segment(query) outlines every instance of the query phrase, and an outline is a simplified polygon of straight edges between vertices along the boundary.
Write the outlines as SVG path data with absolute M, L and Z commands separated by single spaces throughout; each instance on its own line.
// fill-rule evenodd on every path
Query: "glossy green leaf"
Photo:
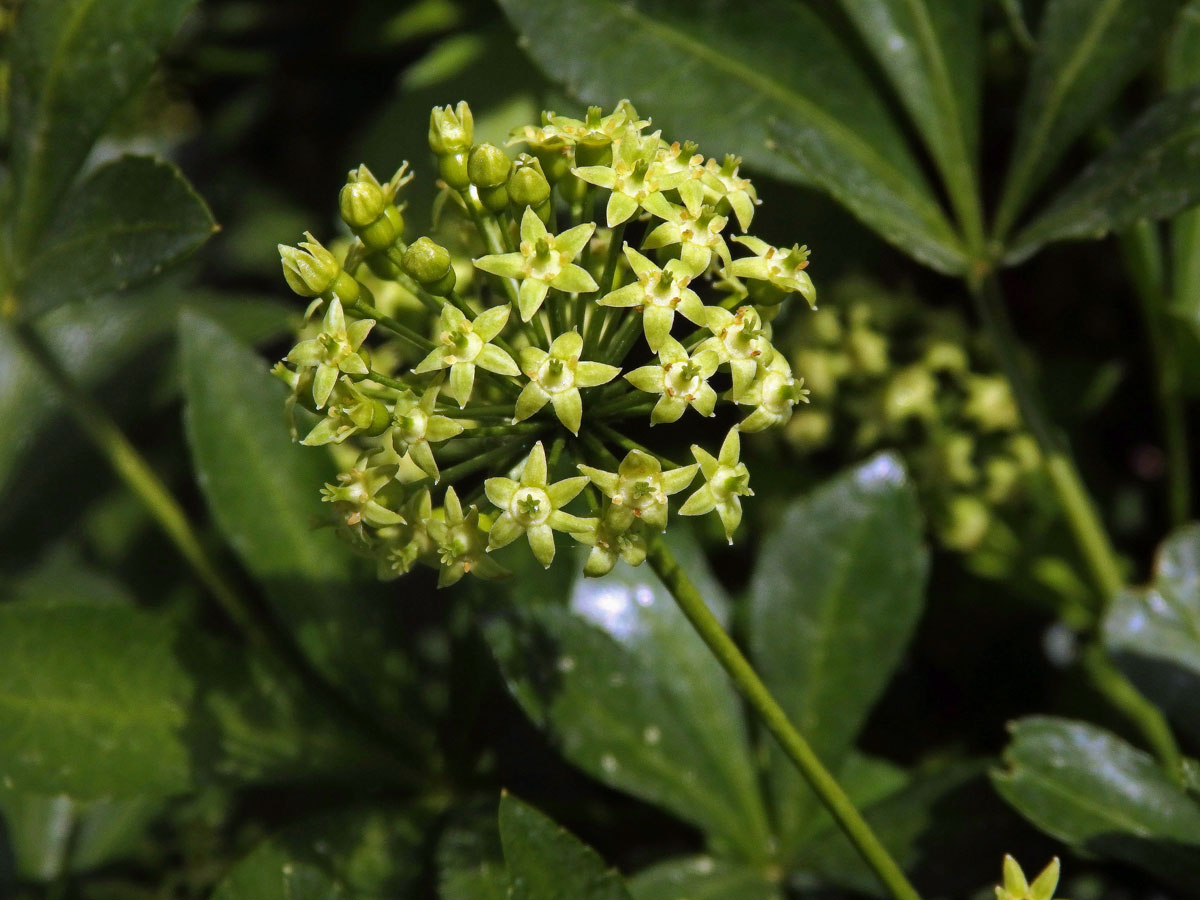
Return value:
M 1041 830 L 1089 854 L 1127 862 L 1160 879 L 1186 889 L 1194 888 L 1200 865 L 1200 805 L 1167 777 L 1152 757 L 1102 729 L 1086 723 L 1050 717 L 1033 717 L 1020 720 L 1012 728 L 1012 738 L 1004 754 L 1005 768 L 992 774 L 993 784 L 1008 803 Z
M 907 786 L 873 802 L 856 802 L 874 832 L 912 880 L 933 896 L 967 896 L 988 864 L 1003 852 L 1012 832 L 1003 826 L 1014 817 L 995 799 L 979 762 L 960 762 L 914 777 Z M 887 898 L 889 894 L 839 829 L 828 821 L 823 831 L 802 843 L 794 867 L 826 882 L 869 895 Z
M 389 900 L 396 897 L 415 896 L 415 883 L 422 869 L 421 849 L 429 819 L 425 814 L 366 810 L 327 814 L 307 819 L 267 839 L 231 869 L 212 895 L 213 900 Z
M 552 605 L 515 609 L 489 625 L 486 633 L 512 693 L 533 721 L 548 732 L 571 762 L 608 784 L 662 806 L 703 829 L 723 847 L 743 858 L 761 861 L 768 853 L 769 835 L 738 703 L 719 667 L 705 649 L 655 577 L 645 568 L 631 570 L 622 564 L 609 577 L 579 581 L 572 594 L 573 612 Z M 720 610 L 721 597 L 710 600 Z
M 22 256 L 37 248 L 36 240 L 73 181 L 92 146 L 115 112 L 145 82 L 160 51 L 177 29 L 195 0 L 41 0 L 23 5 L 8 43 L 11 63 L 10 118 L 13 180 L 17 193 L 16 250 Z
M 764 542 L 751 580 L 748 619 L 749 641 L 755 666 L 790 718 L 828 767 L 837 769 L 903 655 L 922 608 L 927 563 L 916 495 L 897 456 L 881 454 L 823 486 L 810 496 L 792 503 Z M 802 832 L 812 799 L 808 789 L 781 754 L 773 751 L 772 782 L 785 847 Z
M 1154 54 L 1160 38 L 1182 5 L 1181 0 L 1050 0 L 1044 11 L 1037 37 L 1037 48 L 1019 113 L 1015 148 L 1004 186 L 994 231 L 1005 238 L 1030 197 L 1044 182 L 1071 143 L 1087 129 Z
M 632 900 L 782 900 L 779 885 L 774 883 L 761 871 L 728 861 L 706 856 L 672 859 L 641 871 L 627 881 Z
M 500 801 L 499 830 L 510 881 L 509 900 L 630 900 L 629 894 L 619 874 L 608 867 L 596 852 L 540 812 L 509 795 L 504 795 Z
M 192 679 L 173 653 L 174 628 L 167 620 L 124 605 L 75 603 L 50 606 L 12 603 L 0 605 L 0 781 L 19 791 L 46 794 L 64 793 L 80 801 L 182 792 L 192 783 L 192 764 L 183 735 L 194 690 Z
M 891 81 L 937 165 L 961 220 L 971 223 L 976 239 L 982 238 L 978 193 L 977 164 L 979 125 L 981 0 L 959 0 L 951 3 L 932 0 L 840 0 Z
M 1200 525 L 1193 524 L 1176 531 L 1161 547 L 1153 585 L 1144 589 L 1123 591 L 1115 597 L 1104 622 L 1105 645 L 1139 687 L 1183 728 L 1200 740 Z
M 167 266 L 199 247 L 214 233 L 215 225 L 207 206 L 173 164 L 147 157 L 125 156 L 94 171 L 71 192 L 31 255 L 17 290 L 18 303 L 24 316 L 33 316 L 68 301 L 93 298 L 124 289 L 161 272 Z
M 185 424 L 201 486 L 220 530 L 252 573 L 267 586 L 272 608 L 316 667 L 331 680 L 343 686 L 360 703 L 398 717 L 405 706 L 402 677 L 409 667 L 400 648 L 403 637 L 394 600 L 384 597 L 373 584 L 357 577 L 355 561 L 347 546 L 328 528 L 316 527 L 329 515 L 318 491 L 335 474 L 330 458 L 324 451 L 292 443 L 284 409 L 286 386 L 269 374 L 267 363 L 212 321 L 187 312 L 180 319 L 186 409 Z
M 583 100 L 610 105 L 629 96 L 672 139 L 693 139 L 707 155 L 740 154 L 754 167 L 786 179 L 801 181 L 826 190 L 884 237 L 941 271 L 958 272 L 963 266 L 962 250 L 901 134 L 868 81 L 819 17 L 803 6 L 775 0 L 741 4 L 727 0 L 699 5 L 657 0 L 571 0 L 553 5 L 531 0 L 502 0 L 502 5 L 527 42 L 527 50 L 545 70 Z
M 1111 231 L 1125 229 L 1139 221 L 1165 218 L 1200 201 L 1200 86 L 1161 99 L 1112 146 L 1061 192 L 1038 217 L 1015 238 L 1005 261 L 1011 265 L 1030 257 L 1040 246 L 1056 240 L 1102 237 Z

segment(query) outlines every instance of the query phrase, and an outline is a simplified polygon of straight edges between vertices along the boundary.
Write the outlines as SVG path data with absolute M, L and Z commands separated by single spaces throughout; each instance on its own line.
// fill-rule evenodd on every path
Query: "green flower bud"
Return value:
M 460 101 L 455 110 L 448 105 L 444 108 L 434 107 L 431 112 L 429 132 L 429 144 L 435 155 L 439 157 L 467 154 L 473 143 L 473 116 L 467 101 Z
M 532 207 L 537 211 L 542 205 L 548 203 L 551 193 L 551 187 L 537 158 L 527 154 L 519 154 L 511 172 L 507 185 L 510 202 L 519 209 L 527 206 Z
M 339 195 L 339 212 L 344 222 L 353 230 L 357 231 L 370 225 L 383 215 L 384 209 L 387 204 L 382 188 L 376 183 L 365 181 L 351 181 L 344 186 Z
M 304 297 L 332 297 L 335 293 L 347 303 L 352 303 L 360 297 L 361 289 L 355 279 L 344 272 L 341 265 L 334 256 L 309 233 L 305 232 L 306 240 L 296 247 L 280 244 L 278 248 L 281 258 L 285 279 L 294 292 Z
M 498 213 L 507 207 L 509 200 L 506 186 L 512 166 L 511 160 L 501 148 L 489 143 L 478 144 L 471 152 L 468 161 L 468 174 L 470 181 L 478 190 L 481 202 L 490 212 Z
M 454 289 L 456 281 L 451 255 L 448 250 L 427 237 L 421 237 L 406 250 L 402 259 L 403 271 L 435 296 L 444 296 Z
M 786 434 L 790 443 L 798 449 L 808 451 L 818 449 L 826 445 L 832 435 L 833 425 L 832 419 L 826 411 L 813 409 L 800 411 L 793 414 L 786 426 Z
M 879 375 L 885 373 L 890 367 L 888 356 L 888 340 L 885 336 L 866 327 L 854 327 L 851 332 L 845 346 L 851 362 L 851 368 L 855 373 L 865 375 Z
M 918 365 L 912 365 L 902 369 L 895 373 L 884 390 L 882 398 L 881 411 L 885 420 L 892 424 L 897 424 L 909 418 L 915 418 L 927 421 L 937 420 L 938 412 L 935 402 L 937 391 L 937 383 L 931 374 L 924 368 Z
M 964 552 L 972 551 L 980 545 L 990 525 L 990 515 L 986 506 L 978 497 L 964 494 L 960 494 L 951 498 L 938 518 L 937 531 L 941 542 L 947 547 Z
M 438 173 L 448 186 L 455 190 L 462 191 L 467 189 L 470 185 L 467 157 L 467 153 L 457 153 L 452 155 L 440 156 L 438 160 Z

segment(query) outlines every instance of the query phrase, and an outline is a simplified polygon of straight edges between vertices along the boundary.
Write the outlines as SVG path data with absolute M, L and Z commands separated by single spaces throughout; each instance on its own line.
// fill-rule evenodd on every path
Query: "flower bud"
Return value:
M 536 210 L 549 200 L 551 193 L 551 187 L 537 158 L 527 154 L 520 154 L 509 176 L 507 185 L 510 203 L 519 210 L 527 206 Z
M 353 230 L 357 231 L 370 225 L 382 216 L 387 202 L 382 189 L 378 184 L 367 181 L 350 181 L 341 190 L 339 197 L 339 212 L 344 222 Z
M 498 213 L 507 207 L 509 200 L 506 186 L 512 166 L 510 159 L 502 149 L 490 143 L 483 143 L 472 149 L 468 162 L 468 175 L 471 183 L 477 188 L 481 202 L 490 212 Z
M 467 154 L 473 143 L 473 116 L 467 101 L 460 101 L 455 110 L 448 105 L 444 108 L 434 107 L 431 112 L 429 132 L 429 144 L 435 155 L 439 157 Z
M 937 531 L 942 543 L 951 549 L 967 552 L 977 549 L 986 534 L 990 524 L 990 515 L 985 504 L 975 496 L 959 494 L 951 498 L 938 518 Z
M 927 421 L 937 420 L 938 412 L 935 402 L 937 391 L 937 383 L 931 374 L 924 368 L 918 365 L 910 365 L 896 372 L 892 377 L 883 392 L 882 399 L 882 413 L 885 420 L 892 424 L 897 424 L 909 418 L 915 418 Z
M 304 297 L 332 297 L 336 292 L 347 304 L 356 301 L 361 293 L 359 284 L 344 271 L 335 256 L 305 231 L 306 240 L 296 247 L 280 244 L 278 248 L 281 258 L 285 279 L 294 292 Z
M 436 296 L 444 296 L 454 289 L 456 277 L 452 264 L 451 255 L 448 250 L 427 237 L 421 237 L 405 251 L 402 262 L 404 272 L 419 283 L 430 293 Z

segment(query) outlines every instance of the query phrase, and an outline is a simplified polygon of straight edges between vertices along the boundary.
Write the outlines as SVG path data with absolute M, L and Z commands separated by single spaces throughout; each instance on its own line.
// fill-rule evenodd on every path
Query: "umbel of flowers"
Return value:
M 502 147 L 474 142 L 472 112 L 465 102 L 432 110 L 429 135 L 441 190 L 433 208 L 438 238 L 406 235 L 401 191 L 412 178 L 406 163 L 385 183 L 363 165 L 350 172 L 337 206 L 350 235 L 328 249 L 310 235 L 297 246 L 279 246 L 285 278 L 292 290 L 311 301 L 302 338 L 274 370 L 293 390 L 289 401 L 306 445 L 332 445 L 343 469 L 323 491 L 345 533 L 377 559 L 383 576 L 397 576 L 422 563 L 439 569 L 442 586 L 471 575 L 489 579 L 507 574 L 492 551 L 523 543 L 540 563 L 549 567 L 565 535 L 590 548 L 586 574 L 603 575 L 621 558 L 637 566 L 646 556 L 647 542 L 667 528 L 672 504 L 680 515 L 715 515 L 731 543 L 751 488 L 739 434 L 783 425 L 808 391 L 773 344 L 771 322 L 793 293 L 816 305 L 805 246 L 776 247 L 748 233 L 759 199 L 736 158 L 706 159 L 693 144 L 669 143 L 625 101 L 608 115 L 593 107 L 582 120 L 543 112 L 540 124 L 518 128 L 509 143 L 525 149 L 513 158 Z M 668 457 L 689 444 L 693 463 L 679 464 Z

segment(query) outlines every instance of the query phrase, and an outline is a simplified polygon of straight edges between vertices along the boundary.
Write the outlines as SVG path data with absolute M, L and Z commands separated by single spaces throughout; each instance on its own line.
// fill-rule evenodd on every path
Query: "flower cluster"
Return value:
M 402 574 L 420 562 L 439 569 L 443 586 L 470 574 L 489 579 L 506 573 L 491 553 L 524 537 L 535 559 L 548 567 L 556 556 L 557 531 L 591 548 L 584 570 L 592 576 L 609 572 L 619 558 L 637 566 L 646 556 L 648 542 L 667 527 L 671 496 L 690 490 L 678 508 L 679 515 L 716 514 L 731 542 L 751 486 L 739 434 L 785 424 L 808 392 L 772 341 L 771 322 L 786 298 L 798 293 L 816 308 L 806 247 L 777 248 L 748 233 L 759 198 L 734 157 L 707 159 L 691 144 L 667 143 L 626 101 L 608 114 L 592 107 L 581 120 L 544 112 L 540 124 L 515 130 L 512 143 L 525 146 L 514 158 L 503 148 L 474 142 L 473 116 L 466 103 L 432 110 L 429 135 L 442 190 L 434 207 L 439 236 L 407 240 L 400 191 L 411 177 L 406 164 L 384 184 L 363 165 L 349 173 L 338 207 L 352 237 L 338 254 L 309 236 L 296 247 L 280 246 L 285 278 L 296 294 L 312 299 L 304 335 L 274 371 L 292 387 L 290 406 L 305 422 L 302 443 L 335 447 L 344 469 L 323 492 L 348 535 L 374 555 L 384 576 Z M 715 454 L 693 443 L 691 464 L 678 464 L 643 444 L 652 427 L 672 423 L 670 453 L 689 426 L 703 439 L 718 430 Z
M 906 457 L 939 540 L 945 547 L 979 556 L 985 546 L 996 548 L 1016 543 L 1005 539 L 1006 526 L 1000 512 L 1020 509 L 1041 466 L 1035 442 L 1025 430 L 1007 381 L 957 311 L 931 309 L 910 295 L 887 291 L 866 280 L 850 279 L 835 286 L 832 305 L 800 320 L 786 338 L 793 364 L 805 372 L 813 403 L 790 419 L 785 433 L 793 447 L 807 453 L 834 445 L 840 460 L 885 446 L 898 448 Z

